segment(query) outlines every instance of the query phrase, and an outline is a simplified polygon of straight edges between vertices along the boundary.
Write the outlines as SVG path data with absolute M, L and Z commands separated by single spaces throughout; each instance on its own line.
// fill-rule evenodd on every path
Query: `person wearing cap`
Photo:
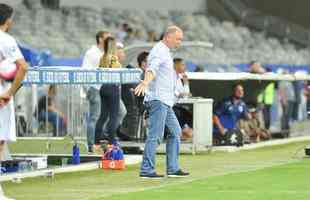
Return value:
M 254 107 L 252 107 L 248 110 L 251 116 L 252 117 L 248 120 L 241 119 L 238 123 L 238 126 L 245 140 L 245 142 L 259 142 L 262 140 L 267 140 L 271 137 L 269 132 L 263 125 L 258 118 L 257 111 L 258 110 Z

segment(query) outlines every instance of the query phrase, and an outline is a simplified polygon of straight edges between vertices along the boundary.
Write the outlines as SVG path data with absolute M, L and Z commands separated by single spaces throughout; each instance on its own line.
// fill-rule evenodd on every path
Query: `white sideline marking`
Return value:
M 283 139 L 279 139 L 267 141 L 262 142 L 253 144 L 248 144 L 241 147 L 229 146 L 220 146 L 212 147 L 212 152 L 222 151 L 227 152 L 236 152 L 244 150 L 251 150 L 260 148 L 264 147 L 268 147 L 272 146 L 288 144 L 297 142 L 308 141 L 310 140 L 310 136 L 300 136 L 302 137 L 289 138 Z
M 84 171 L 88 171 L 92 170 L 99 169 L 101 165 L 101 161 L 97 161 L 95 162 L 83 163 L 79 165 L 70 165 L 53 169 L 47 169 L 35 171 L 18 173 L 4 174 L 0 176 L 0 182 L 7 181 L 17 181 L 17 182 L 21 179 L 33 177 L 44 176 L 48 176 L 50 177 L 54 175 L 54 174 L 67 173 Z M 140 163 L 142 160 L 142 156 L 138 155 L 125 155 L 125 165 L 134 165 Z M 20 155 L 25 155 L 23 154 L 17 154 Z M 34 155 L 39 155 L 37 154 L 31 154 Z M 28 155 L 29 157 L 29 154 L 25 154 Z
M 64 137 L 17 137 L 17 140 L 63 140 L 66 138 Z

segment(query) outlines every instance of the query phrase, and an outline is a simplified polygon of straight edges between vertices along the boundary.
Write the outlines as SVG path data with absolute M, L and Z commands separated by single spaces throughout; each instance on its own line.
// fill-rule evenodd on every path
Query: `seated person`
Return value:
M 252 61 L 251 63 L 250 61 L 249 67 L 249 71 L 250 73 L 259 74 L 263 74 L 267 71 L 260 65 L 262 64 L 257 61 Z
M 251 115 L 251 119 L 247 120 L 241 119 L 238 123 L 238 127 L 243 135 L 245 142 L 259 142 L 262 140 L 266 140 L 270 139 L 270 134 L 268 130 L 264 128 L 262 124 L 258 118 L 256 108 L 250 108 L 249 111 Z
M 192 96 L 189 90 L 189 83 L 187 75 L 185 74 L 186 66 L 182 58 L 175 58 L 174 61 L 174 66 L 178 77 L 177 81 L 176 92 L 175 90 L 176 102 L 180 98 L 188 97 Z M 192 124 L 193 124 L 192 119 L 192 114 L 184 105 L 178 104 L 177 103 L 174 105 L 173 109 L 179 122 L 182 129 L 182 133 L 181 138 L 182 140 L 186 140 L 192 138 L 193 133 Z
M 213 126 L 214 143 L 217 144 L 225 144 L 225 134 L 229 131 L 233 130 L 240 131 L 237 126 L 238 121 L 243 118 L 244 119 L 250 119 L 251 117 L 248 112 L 248 111 L 247 107 L 245 103 L 242 99 L 244 96 L 244 91 L 243 86 L 239 83 L 233 86 L 232 96 L 229 97 L 225 99 L 216 106 L 213 118 L 214 128 Z
M 55 106 L 56 87 L 55 85 L 51 85 L 48 90 L 48 95 L 43 96 L 39 99 L 38 104 L 37 111 L 35 115 L 37 114 L 38 120 L 39 122 L 43 122 L 44 124 L 47 120 L 53 127 L 53 136 L 64 136 L 65 134 L 66 129 L 67 125 L 65 115 L 58 109 Z M 58 130 L 58 135 L 57 133 Z
M 186 68 L 186 66 L 183 60 L 184 59 L 179 58 L 175 58 L 174 61 L 174 66 L 178 77 L 177 82 L 175 96 L 176 94 L 176 98 L 180 98 L 189 97 L 193 95 L 190 92 L 189 85 L 189 81 L 187 75 L 185 74 Z

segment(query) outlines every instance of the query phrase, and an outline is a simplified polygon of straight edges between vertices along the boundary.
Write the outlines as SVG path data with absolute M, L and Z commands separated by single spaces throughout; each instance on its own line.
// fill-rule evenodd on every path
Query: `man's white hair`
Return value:
M 182 33 L 183 32 L 182 29 L 177 26 L 173 25 L 174 26 L 169 26 L 166 30 L 164 36 L 165 36 L 176 33 L 177 32 L 181 32 Z

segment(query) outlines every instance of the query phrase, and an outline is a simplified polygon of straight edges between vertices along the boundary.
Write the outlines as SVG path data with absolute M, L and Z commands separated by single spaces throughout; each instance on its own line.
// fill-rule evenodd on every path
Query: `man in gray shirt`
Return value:
M 169 49 L 174 49 L 179 47 L 183 38 L 183 32 L 178 26 L 170 26 L 167 29 L 162 40 L 155 45 L 149 54 L 147 62 L 148 66 L 146 69 L 144 80 L 135 88 L 135 94 L 139 96 L 145 94 L 144 102 L 149 112 L 149 134 L 145 146 L 143 160 L 141 165 L 140 178 L 160 178 L 165 177 L 156 173 L 155 168 L 155 161 L 156 149 L 158 145 L 162 141 L 164 132 L 165 125 L 168 127 L 170 134 L 167 139 L 166 147 L 167 153 L 167 177 L 184 177 L 190 175 L 179 168 L 179 154 L 180 142 L 181 128 L 172 108 L 175 100 L 175 95 L 177 79 L 177 74 L 174 68 L 173 58 Z

